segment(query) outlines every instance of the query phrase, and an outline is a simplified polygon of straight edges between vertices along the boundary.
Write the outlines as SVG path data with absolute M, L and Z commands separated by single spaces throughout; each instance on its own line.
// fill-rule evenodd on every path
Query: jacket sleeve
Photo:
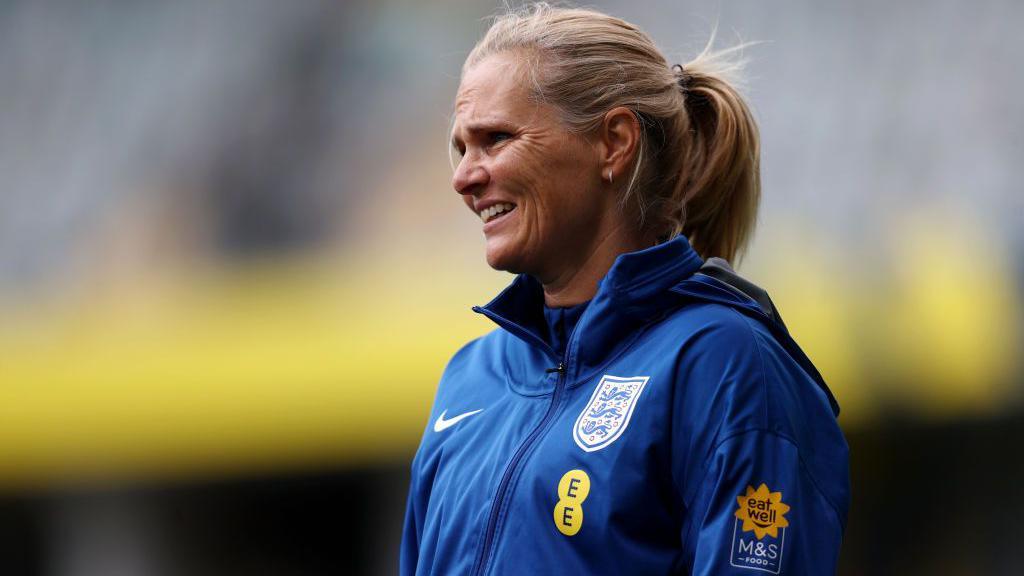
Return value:
M 734 312 L 711 324 L 692 341 L 679 362 L 680 389 L 674 401 L 673 432 L 673 478 L 686 510 L 681 537 L 687 571 L 695 576 L 777 574 L 809 576 L 835 574 L 848 502 L 847 447 L 826 399 L 814 382 L 770 335 L 753 321 Z
M 408 496 L 400 547 L 399 570 L 400 576 L 412 576 L 416 573 L 419 556 L 419 545 L 422 532 L 422 526 L 416 510 L 416 486 L 411 484 Z M 415 484 L 415 476 L 411 481 Z
M 435 523 L 428 525 L 427 520 L 435 478 L 443 451 L 430 447 L 426 440 L 430 433 L 433 416 L 437 414 L 438 397 L 442 395 L 447 380 L 453 369 L 457 369 L 472 358 L 472 354 L 483 337 L 472 340 L 462 347 L 449 361 L 441 378 L 431 410 L 432 416 L 426 421 L 420 445 L 410 465 L 410 479 L 399 556 L 399 576 L 412 576 L 416 574 L 430 573 L 434 566 L 438 535 Z

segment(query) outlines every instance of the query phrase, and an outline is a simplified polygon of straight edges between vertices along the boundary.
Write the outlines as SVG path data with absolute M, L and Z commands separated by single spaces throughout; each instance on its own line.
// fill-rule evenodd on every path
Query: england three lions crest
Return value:
M 645 376 L 627 378 L 603 375 L 590 400 L 577 419 L 573 429 L 573 437 L 578 446 L 586 452 L 591 452 L 599 450 L 614 442 L 626 429 L 638 399 L 649 378 Z

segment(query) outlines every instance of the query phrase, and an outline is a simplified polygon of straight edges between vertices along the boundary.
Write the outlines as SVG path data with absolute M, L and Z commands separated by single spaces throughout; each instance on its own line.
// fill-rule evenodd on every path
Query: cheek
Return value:
M 532 226 L 538 217 L 543 218 L 550 203 L 551 181 L 551 171 L 542 159 L 532 154 L 509 150 L 500 160 L 491 166 L 492 180 L 499 184 L 500 192 L 517 204 L 517 208 L 525 218 L 527 225 Z
M 590 173 L 597 170 L 588 154 L 591 150 L 571 141 L 561 141 L 550 145 L 542 145 L 536 142 L 524 142 L 521 146 L 509 147 L 491 167 L 492 179 L 502 183 L 501 188 L 515 199 L 520 208 L 524 227 L 520 230 L 532 237 L 536 235 L 557 238 L 560 230 L 586 228 L 592 224 L 593 215 L 600 203 L 592 195 L 601 188 Z
M 581 162 L 568 151 L 557 147 L 532 149 L 527 153 L 520 153 L 511 158 L 512 173 L 517 184 L 522 185 L 527 195 L 534 197 L 538 204 L 556 206 L 564 203 L 568 196 L 575 194 L 577 188 L 583 185 L 580 179 Z
M 589 223 L 595 213 L 599 212 L 603 205 L 600 196 L 602 189 L 592 173 L 597 169 L 588 163 L 586 157 L 582 157 L 580 151 L 570 150 L 564 152 L 560 158 L 548 160 L 545 165 L 544 199 L 547 208 L 552 212 L 549 216 L 564 226 L 584 225 Z

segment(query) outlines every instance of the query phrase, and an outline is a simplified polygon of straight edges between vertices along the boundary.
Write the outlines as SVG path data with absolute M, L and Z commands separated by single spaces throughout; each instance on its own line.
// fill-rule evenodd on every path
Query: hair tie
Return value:
M 686 72 L 683 66 L 679 64 L 676 64 L 671 67 L 677 77 L 677 83 L 679 87 L 684 93 L 688 91 L 692 78 L 690 74 Z

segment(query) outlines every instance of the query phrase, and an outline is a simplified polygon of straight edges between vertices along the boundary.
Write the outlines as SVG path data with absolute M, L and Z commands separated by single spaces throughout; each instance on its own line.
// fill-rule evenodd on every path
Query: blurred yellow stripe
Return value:
M 111 479 L 192 477 L 405 461 L 417 445 L 443 364 L 464 343 L 494 327 L 468 308 L 487 301 L 511 279 L 463 256 L 438 258 L 410 249 L 417 256 L 377 257 L 331 262 L 282 261 L 225 272 L 168 274 L 180 283 L 161 283 L 144 274 L 147 284 L 81 291 L 77 300 L 27 312 L 0 305 L 0 490 Z M 889 273 L 822 245 L 811 245 L 796 232 L 771 239 L 751 278 L 771 292 L 794 334 L 830 384 L 843 407 L 842 425 L 863 425 L 884 406 L 931 417 L 992 413 L 1011 398 L 1021 340 L 1016 288 L 1007 261 L 979 230 L 962 222 L 936 229 L 941 213 L 903 220 Z
M 461 344 L 493 327 L 468 309 L 495 288 L 417 281 L 437 277 L 425 270 L 406 273 L 402 285 L 396 285 L 394 270 L 350 268 L 341 279 L 324 271 L 269 267 L 207 280 L 173 290 L 148 287 L 132 295 L 81 304 L 41 322 L 35 315 L 0 326 L 0 487 L 86 481 L 92 479 L 234 473 L 269 467 L 369 463 L 404 458 L 411 454 L 422 431 L 437 381 L 447 359 Z M 508 279 L 493 274 L 498 285 Z

